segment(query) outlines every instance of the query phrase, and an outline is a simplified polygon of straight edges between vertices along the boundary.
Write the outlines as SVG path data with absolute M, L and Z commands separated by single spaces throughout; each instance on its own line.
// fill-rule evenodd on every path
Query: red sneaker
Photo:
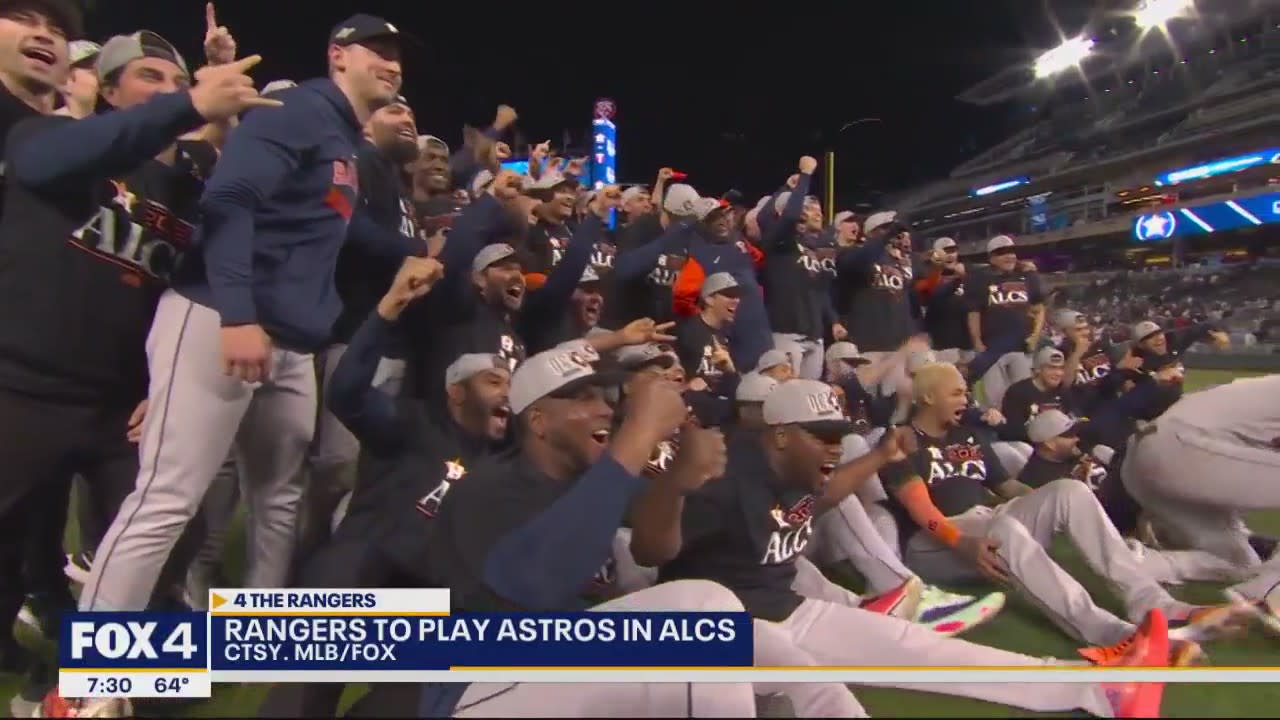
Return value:
M 1162 610 L 1154 609 L 1149 612 L 1136 632 L 1129 638 L 1109 648 L 1086 648 L 1079 652 L 1101 666 L 1145 668 L 1169 667 L 1170 661 L 1170 643 L 1168 635 L 1168 622 Z M 1113 709 L 1113 716 L 1119 718 L 1159 718 L 1164 682 L 1129 682 L 1125 683 L 1103 683 L 1102 687 Z
M 923 583 L 918 577 L 912 577 L 896 588 L 878 596 L 864 599 L 858 607 L 869 612 L 905 619 L 913 618 L 919 604 L 924 587 Z

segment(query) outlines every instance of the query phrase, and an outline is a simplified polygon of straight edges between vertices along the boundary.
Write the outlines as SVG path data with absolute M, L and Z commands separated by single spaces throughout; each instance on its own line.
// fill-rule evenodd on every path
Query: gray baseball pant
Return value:
M 991 448 L 1008 474 L 1012 477 L 1020 473 L 1030 459 L 1033 451 L 1032 446 L 1026 443 L 1013 441 L 999 441 L 991 443 Z
M 808 549 L 824 564 L 848 560 L 865 579 L 872 594 L 879 594 L 894 589 L 915 575 L 905 565 L 871 520 L 861 497 L 855 494 L 848 497 L 816 521 L 814 539 Z M 869 447 L 863 437 L 851 434 L 843 440 L 841 463 L 847 463 L 869 452 Z M 873 476 L 866 482 L 875 484 L 883 492 L 878 477 Z
M 239 474 L 236 467 L 234 455 L 230 455 L 219 469 L 202 502 L 201 513 L 205 519 L 204 526 L 205 535 L 198 551 L 186 574 L 185 589 L 189 602 L 194 609 L 207 610 L 209 590 L 214 587 L 221 568 L 227 539 L 241 495 Z
M 807 598 L 786 620 L 776 623 L 756 619 L 756 664 L 769 664 L 761 656 L 764 634 L 760 626 L 765 625 L 772 636 L 781 631 L 809 661 L 790 663 L 794 665 L 839 666 L 907 666 L 930 667 L 1067 665 L 1071 663 L 1050 659 L 1035 658 L 939 635 L 927 627 L 889 616 L 850 607 L 847 602 L 815 598 L 797 588 Z M 865 684 L 967 697 L 1040 712 L 1056 712 L 1081 709 L 1101 717 L 1110 717 L 1114 712 L 1103 688 L 1087 684 L 934 684 L 893 682 Z M 843 596 L 843 590 L 814 590 L 822 598 Z M 796 717 L 837 717 L 841 715 L 804 714 L 796 707 Z M 808 577 L 805 584 L 808 588 L 821 577 Z M 795 693 L 782 690 L 794 699 Z
M 611 683 L 589 684 L 525 683 L 472 683 L 465 691 L 453 716 L 460 718 L 501 717 L 619 718 L 650 717 L 711 718 L 755 717 L 756 711 L 754 689 L 751 683 Z M 592 610 L 601 612 L 670 611 L 717 612 L 743 612 L 743 606 L 734 594 L 716 583 L 699 580 L 684 580 L 665 583 L 595 606 Z
M 1188 607 L 1174 600 L 1160 585 L 1157 578 L 1196 573 L 1197 569 L 1178 566 L 1199 561 L 1197 556 L 1148 550 L 1140 556 L 1131 551 L 1105 514 L 1093 493 L 1085 484 L 1069 478 L 1053 482 L 993 509 L 978 505 L 951 520 L 963 534 L 990 538 L 1000 543 L 999 553 L 1017 586 L 1069 635 L 1094 645 L 1111 645 L 1134 633 L 1134 625 L 1153 607 L 1176 611 Z M 905 561 L 927 581 L 940 584 L 966 583 L 980 578 L 975 567 L 926 532 L 916 533 L 907 545 Z M 1126 607 L 1130 623 L 1098 607 L 1081 584 L 1051 558 L 1047 549 L 1058 533 L 1066 533 L 1091 568 L 1116 588 Z
M 982 377 L 983 392 L 986 402 L 985 407 L 1000 408 L 1003 397 L 1009 386 L 1032 375 L 1032 368 L 1030 356 L 1021 352 L 1014 352 L 1003 355 Z
M 1280 508 L 1280 452 L 1243 444 L 1225 435 L 1210 438 L 1202 431 L 1168 419 L 1156 420 L 1155 427 L 1136 434 L 1125 456 L 1120 473 L 1124 486 L 1153 521 L 1179 545 L 1209 552 L 1242 568 L 1256 568 L 1262 561 L 1248 542 L 1249 532 L 1243 518 L 1243 512 Z
M 234 445 L 249 512 L 246 587 L 281 587 L 287 580 L 296 539 L 296 521 L 302 490 L 299 472 L 312 436 L 316 415 L 316 385 L 312 355 L 277 348 L 272 351 L 272 375 L 263 383 L 249 384 L 225 374 L 222 363 L 221 322 L 215 310 L 193 303 L 172 290 L 161 297 L 146 345 L 150 373 L 149 406 L 140 447 L 140 469 L 136 488 L 125 501 L 98 549 L 90 576 L 80 597 L 81 610 L 143 610 L 164 563 L 183 529 L 196 513 L 212 481 Z
M 798 334 L 784 333 L 773 333 L 774 347 L 787 353 L 792 360 L 793 370 L 798 378 L 811 379 L 821 379 L 824 367 L 824 344 L 822 340 L 809 340 Z M 795 352 L 794 347 L 799 347 L 799 353 Z
M 905 358 L 898 357 L 897 361 L 885 372 L 877 386 L 865 388 L 870 394 L 875 395 L 878 386 L 879 396 L 888 397 L 906 390 L 909 394 L 910 380 L 906 373 L 905 364 Z M 862 356 L 873 363 L 877 363 L 889 357 L 899 355 L 894 351 L 867 351 L 862 353 Z
M 347 348 L 347 344 L 334 344 L 317 355 L 316 374 L 320 381 L 320 404 L 308 460 L 306 467 L 309 474 L 299 515 L 299 537 L 296 561 L 303 564 L 330 537 L 335 513 L 344 495 L 354 489 L 360 447 L 357 439 L 328 408 L 327 393 L 332 376 Z

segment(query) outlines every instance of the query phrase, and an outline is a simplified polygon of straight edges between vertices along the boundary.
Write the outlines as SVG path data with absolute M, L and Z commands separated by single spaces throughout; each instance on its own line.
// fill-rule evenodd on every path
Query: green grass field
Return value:
M 1280 704 L 1280 685 L 1204 685 L 1180 684 L 1167 687 L 1162 714 L 1172 717 L 1273 717 Z M 966 636 L 971 641 L 1038 656 L 1074 658 L 1076 645 L 1025 603 L 1012 597 L 1009 605 L 996 620 Z M 917 692 L 858 688 L 856 692 L 861 702 L 874 717 L 1004 717 L 1027 716 L 1026 712 L 970 700 Z M 184 707 L 175 714 L 181 717 L 253 717 L 266 686 L 216 685 L 212 700 Z M 1280 662 L 1280 640 L 1257 633 L 1247 638 L 1207 646 L 1211 664 L 1221 666 L 1273 666 Z M 1088 587 L 1096 600 L 1112 610 L 1119 610 L 1117 601 L 1103 583 L 1078 560 L 1070 546 L 1055 547 L 1055 556 Z M 1212 604 L 1220 601 L 1217 586 L 1194 584 L 1174 589 L 1176 595 L 1189 601 Z M 1189 389 L 1228 382 L 1233 375 L 1223 372 L 1195 371 L 1188 376 Z M 1280 536 L 1280 513 L 1274 512 L 1251 517 L 1251 527 L 1261 532 Z M 243 535 L 236 532 L 228 550 L 228 565 L 234 578 L 243 562 Z M 19 688 L 19 678 L 0 675 L 1 712 L 8 712 L 8 698 Z M 859 579 L 839 573 L 836 578 L 856 588 Z M 361 690 L 353 686 L 345 696 L 350 703 Z M 41 642 L 36 638 L 19 634 L 32 643 Z M 69 541 L 74 548 L 73 528 L 69 529 Z M 53 649 L 43 643 L 45 652 Z

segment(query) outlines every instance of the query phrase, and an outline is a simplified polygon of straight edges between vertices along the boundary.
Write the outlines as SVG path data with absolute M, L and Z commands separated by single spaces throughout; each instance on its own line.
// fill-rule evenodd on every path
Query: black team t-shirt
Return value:
M 634 320 L 647 317 L 659 322 L 665 322 L 673 318 L 673 304 L 672 287 L 688 259 L 687 241 L 682 237 L 672 239 L 659 255 L 652 268 L 638 278 L 627 283 L 617 283 L 611 288 L 612 294 L 605 296 L 604 315 L 600 323 L 606 328 L 617 329 Z M 656 212 L 636 218 L 623 227 L 618 234 L 617 251 L 623 253 L 639 249 L 663 236 L 664 230 Z
M 687 378 L 701 377 L 712 392 L 723 394 L 721 386 L 725 381 L 727 373 L 712 362 L 712 356 L 717 346 L 728 349 L 728 338 L 722 331 L 711 327 L 699 315 L 685 320 L 679 324 L 676 330 L 675 349 Z
M 861 274 L 851 276 L 841 275 L 837 284 L 841 287 L 842 307 L 846 308 L 847 318 L 844 324 L 850 336 L 849 340 L 855 344 L 864 352 L 890 352 L 898 349 L 912 333 L 915 326 L 911 310 L 910 295 L 914 273 L 910 259 L 897 260 L 886 251 Z
M 916 429 L 918 449 L 906 459 L 881 468 L 879 475 L 889 496 L 889 506 L 898 520 L 901 541 L 904 545 L 919 528 L 895 497 L 895 492 L 916 477 L 926 482 L 931 500 L 946 517 L 957 516 L 975 506 L 987 504 L 992 490 L 1008 480 L 1007 473 L 986 441 L 970 429 L 953 425 L 942 438 L 936 438 Z
M 208 143 L 180 141 L 173 167 L 150 159 L 126 175 L 83 179 L 56 190 L 31 190 L 9 177 L 0 227 L 0 387 L 42 398 L 117 406 L 134 404 L 147 395 L 148 374 L 145 344 L 159 297 L 192 244 L 201 193 L 218 155 Z M 38 142 L 43 131 L 74 119 L 49 115 L 22 121 L 9 134 L 6 157 L 15 147 Z
M 998 428 L 1001 439 L 1012 441 L 1027 442 L 1026 423 L 1040 413 L 1047 410 L 1056 409 L 1070 415 L 1075 411 L 1070 395 L 1065 386 L 1043 390 L 1034 382 L 1034 378 L 1025 378 L 1009 386 L 1002 400 L 1000 409 L 1007 422 Z
M 1028 311 L 1032 306 L 1043 304 L 1044 298 L 1038 273 L 1018 270 L 1006 273 L 989 270 L 977 273 L 968 282 L 965 293 L 972 305 L 972 309 L 981 314 L 981 336 L 984 344 L 990 345 L 999 338 L 1015 337 L 1024 338 L 1030 335 L 1033 325 Z
M 10 130 L 19 122 L 25 119 L 41 115 L 41 113 L 31 107 L 12 94 L 4 85 L 0 82 L 0 145 L 2 145 Z M 5 176 L 3 163 L 0 163 L 0 206 L 2 206 Z
M 443 232 L 446 236 L 451 228 L 453 221 L 461 212 L 463 206 L 453 197 L 452 193 L 447 192 L 432 196 L 425 200 L 413 202 L 414 215 L 424 237 L 432 237 L 438 232 Z
M 778 622 L 786 620 L 804 600 L 791 587 L 795 577 L 795 558 L 802 554 L 811 537 L 815 499 L 808 491 L 786 487 L 770 468 L 760 444 L 758 434 L 740 430 L 729 437 L 729 463 L 724 476 L 711 482 L 686 498 L 682 519 L 683 546 L 678 556 L 659 570 L 660 581 L 683 579 L 709 579 L 733 591 L 753 617 Z

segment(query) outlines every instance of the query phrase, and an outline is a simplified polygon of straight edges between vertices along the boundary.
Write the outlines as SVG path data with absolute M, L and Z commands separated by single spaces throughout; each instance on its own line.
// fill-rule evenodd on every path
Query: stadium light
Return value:
M 1093 39 L 1082 36 L 1064 41 L 1061 45 L 1044 53 L 1037 58 L 1034 69 L 1037 78 L 1046 78 L 1062 71 L 1079 65 L 1089 54 L 1095 44 Z
M 1134 19 L 1139 28 L 1148 29 L 1162 27 L 1170 21 L 1185 14 L 1194 8 L 1194 0 L 1145 0 L 1134 14 Z

